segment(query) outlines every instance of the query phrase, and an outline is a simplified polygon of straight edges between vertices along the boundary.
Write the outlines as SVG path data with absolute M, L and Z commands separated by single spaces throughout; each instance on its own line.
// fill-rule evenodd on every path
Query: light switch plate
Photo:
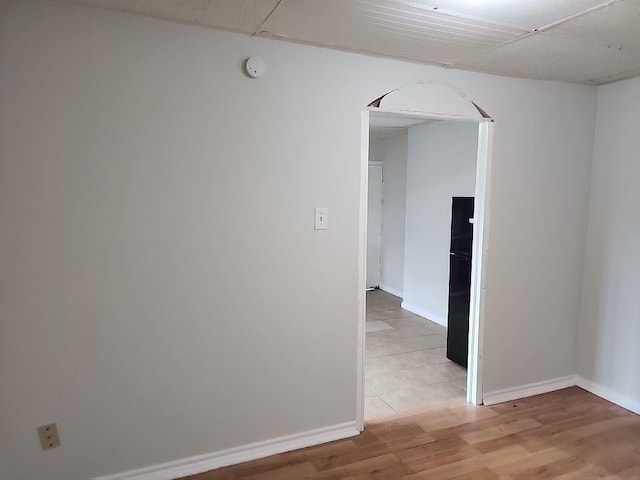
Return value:
M 46 450 L 58 447 L 60 446 L 60 440 L 57 427 L 57 424 L 53 423 L 55 424 L 51 424 L 38 427 L 38 434 L 42 450 Z
M 315 221 L 314 226 L 315 230 L 328 230 L 328 208 L 324 207 L 319 207 L 315 209 Z

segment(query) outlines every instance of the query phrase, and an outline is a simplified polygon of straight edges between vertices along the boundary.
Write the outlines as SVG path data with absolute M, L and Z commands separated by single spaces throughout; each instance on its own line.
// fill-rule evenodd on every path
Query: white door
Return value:
M 381 258 L 382 236 L 382 195 L 383 169 L 382 165 L 370 165 L 368 167 L 368 210 L 367 233 L 367 260 L 366 285 L 368 289 L 380 286 L 381 274 Z

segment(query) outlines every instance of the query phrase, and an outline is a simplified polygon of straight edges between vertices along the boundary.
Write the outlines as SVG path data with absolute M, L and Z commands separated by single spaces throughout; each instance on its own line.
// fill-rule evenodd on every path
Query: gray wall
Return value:
M 449 261 L 452 196 L 474 197 L 475 193 L 476 165 L 478 145 L 478 124 L 462 122 L 436 122 L 409 128 L 408 140 L 407 183 L 404 286 L 403 307 L 442 325 L 447 326 L 449 278 Z
M 10 478 L 5 457 L 7 448 L 4 441 L 0 439 L 0 480 L 6 480 Z M 2 430 L 0 430 L 0 436 L 4 435 L 3 434 Z
M 521 80 L 418 65 L 236 35 L 88 7 L 26 0 L 0 3 L 0 335 L 0 428 L 8 443 L 7 457 L 16 479 L 80 480 L 355 420 L 361 110 L 374 99 L 399 86 L 423 80 L 449 83 L 466 93 L 495 118 L 490 244 L 486 268 L 485 391 L 490 391 L 568 375 L 574 371 L 596 88 L 559 83 Z M 34 428 L 50 421 L 59 421 L 63 446 L 55 451 L 40 452 Z M 264 77 L 255 81 L 242 74 L 241 61 L 251 55 L 263 56 L 269 69 Z M 313 208 L 329 207 L 329 231 L 313 231 Z
M 640 174 L 640 151 L 637 122 L 640 117 L 640 79 L 633 79 L 598 88 L 598 106 L 591 188 L 590 205 L 578 350 L 577 372 L 581 377 L 580 382 L 595 392 L 640 413 L 640 377 L 637 372 L 640 361 L 640 204 L 637 191 Z
M 370 152 L 370 160 L 380 161 L 384 162 L 383 173 L 382 246 L 382 277 L 381 288 L 395 295 L 402 296 L 404 271 L 405 225 L 406 184 L 407 168 L 407 147 L 408 137 L 406 133 L 372 141 L 372 148 Z

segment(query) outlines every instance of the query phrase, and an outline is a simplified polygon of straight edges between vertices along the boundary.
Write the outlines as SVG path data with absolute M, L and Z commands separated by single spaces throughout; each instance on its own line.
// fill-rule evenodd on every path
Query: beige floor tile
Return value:
M 419 388 L 436 384 L 449 382 L 449 379 L 444 374 L 434 370 L 434 364 L 405 370 L 394 371 L 393 375 L 410 386 Z
M 463 390 L 449 383 L 442 383 L 421 387 L 416 387 L 400 389 L 379 395 L 382 400 L 383 400 L 395 410 L 399 411 L 420 408 L 432 402 L 436 402 L 458 398 L 462 398 L 466 395 Z
M 394 312 L 390 310 L 374 309 L 367 309 L 367 321 L 385 320 L 393 318 Z
M 370 397 L 366 397 L 365 400 L 364 412 L 365 420 L 381 416 L 395 412 L 396 411 L 380 398 L 377 396 Z
M 394 410 L 405 410 L 423 407 L 430 403 L 457 398 L 464 398 L 466 389 L 466 370 L 446 359 L 446 329 L 440 325 L 401 309 L 400 299 L 382 291 L 375 291 L 367 293 L 367 323 L 369 327 L 366 334 L 365 351 L 365 394 L 369 408 L 365 407 L 366 418 L 373 418 L 377 415 L 383 415 Z
M 449 379 L 449 383 L 459 388 L 465 392 L 466 394 L 467 388 L 467 376 L 463 376 L 450 380 Z
M 409 314 L 404 316 L 400 313 L 394 313 L 389 315 L 389 317 L 385 320 L 399 330 L 410 328 L 422 328 L 431 331 L 435 331 L 441 334 L 442 327 L 435 323 L 413 314 Z
M 453 363 L 446 358 L 446 348 L 442 347 L 443 348 L 438 348 L 414 352 L 408 353 L 407 356 L 420 364 L 425 364 L 432 365 L 446 363 Z
M 393 355 L 443 347 L 446 343 L 443 337 L 439 335 L 409 336 L 399 336 L 394 332 L 388 334 L 385 330 L 384 332 L 375 332 L 369 337 L 365 343 L 365 349 L 371 358 Z
M 444 335 L 436 334 L 431 334 L 429 335 L 419 336 L 415 336 L 411 338 L 411 342 L 418 346 L 423 347 L 422 349 L 441 348 L 446 346 L 446 338 Z
M 443 331 L 439 329 L 434 328 L 430 326 L 418 325 L 408 325 L 403 322 L 399 322 L 391 320 L 384 321 L 385 322 L 401 334 L 407 336 L 435 335 L 445 335 L 447 330 Z
M 414 352 L 408 353 L 374 358 L 367 358 L 365 361 L 365 369 L 374 368 L 379 372 L 384 371 L 390 372 L 398 370 L 402 370 L 424 366 L 425 362 L 420 358 L 415 358 Z
M 408 386 L 408 384 L 394 375 L 388 372 L 378 373 L 371 373 L 365 370 L 365 396 L 372 396 L 391 391 L 404 388 Z
M 460 378 L 466 379 L 467 375 L 467 370 L 452 362 L 447 362 L 442 364 L 434 365 L 431 367 L 433 371 L 441 374 L 447 378 L 447 380 L 456 380 Z
M 366 333 L 371 333 L 381 331 L 393 330 L 393 327 L 387 323 L 383 321 L 367 321 L 365 326 L 366 328 Z

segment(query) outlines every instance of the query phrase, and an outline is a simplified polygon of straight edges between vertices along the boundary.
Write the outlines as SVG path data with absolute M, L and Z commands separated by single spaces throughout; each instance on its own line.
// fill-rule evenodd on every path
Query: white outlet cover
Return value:
M 245 69 L 248 75 L 254 78 L 259 78 L 265 74 L 266 68 L 265 62 L 261 58 L 257 57 L 251 57 L 246 60 L 245 65 Z

